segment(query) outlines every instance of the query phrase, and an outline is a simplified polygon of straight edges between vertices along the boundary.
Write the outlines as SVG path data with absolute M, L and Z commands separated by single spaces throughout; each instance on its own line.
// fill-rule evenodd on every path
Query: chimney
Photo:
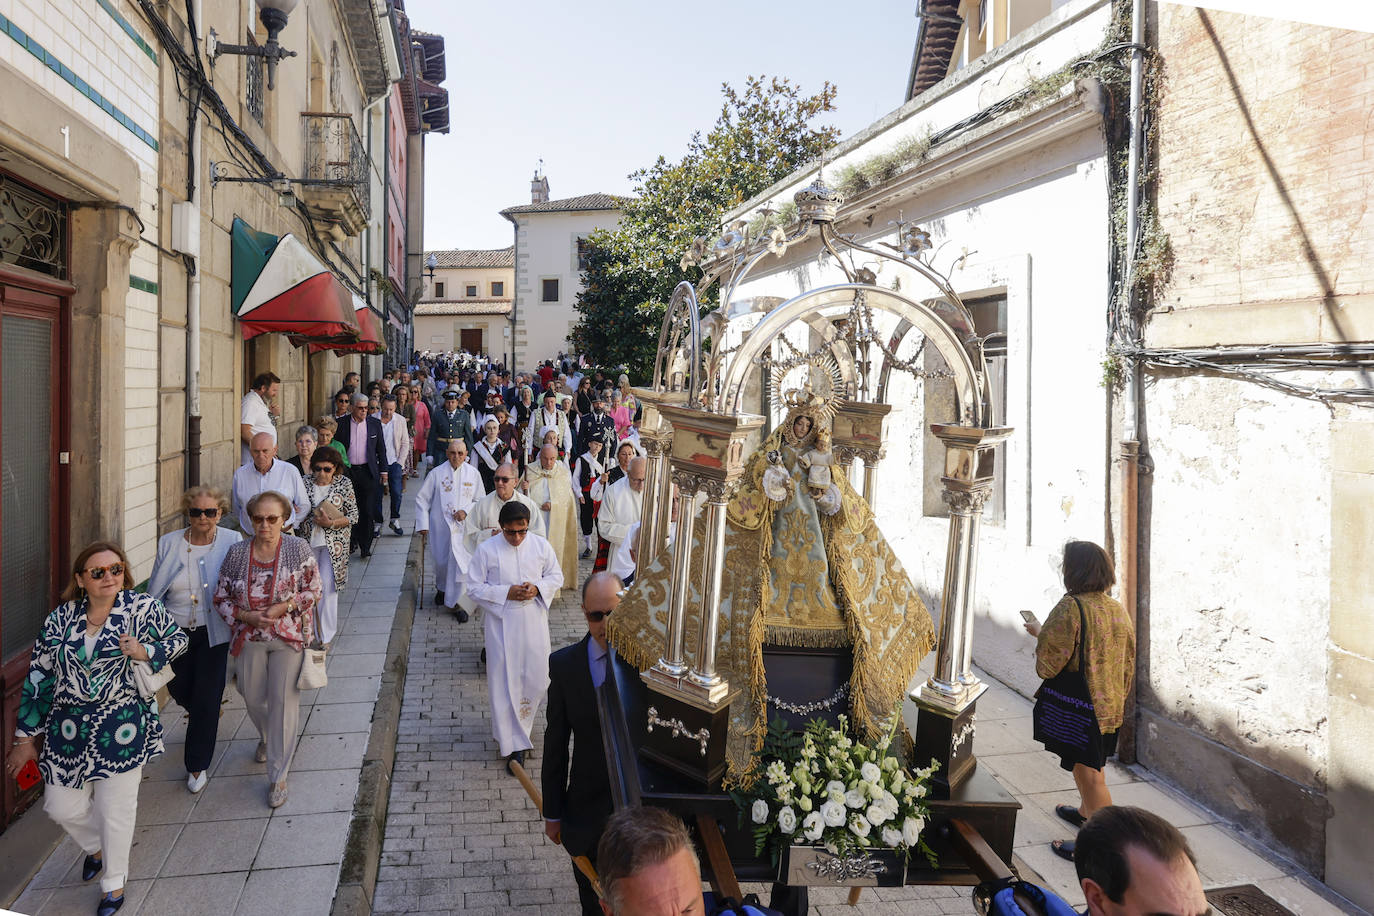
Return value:
M 531 204 L 538 204 L 548 202 L 549 198 L 549 185 L 546 176 L 543 175 L 537 170 L 531 183 Z

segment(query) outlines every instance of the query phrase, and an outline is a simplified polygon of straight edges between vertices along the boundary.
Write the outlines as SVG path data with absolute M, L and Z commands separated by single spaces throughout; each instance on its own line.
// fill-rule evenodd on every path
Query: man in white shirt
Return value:
M 530 529 L 543 539 L 545 533 L 541 517 L 534 502 L 516 489 L 517 474 L 513 465 L 508 462 L 500 465 L 493 474 L 494 489 L 474 503 L 464 522 L 464 536 L 466 549 L 473 554 L 479 545 L 499 533 L 499 514 L 503 506 L 510 501 L 522 502 L 531 511 Z
M 556 428 L 558 435 L 558 443 L 563 455 L 572 456 L 572 439 L 566 413 L 557 408 L 557 395 L 551 390 L 545 392 L 542 398 L 542 407 L 532 413 L 526 432 L 524 445 L 528 463 L 536 463 L 538 452 L 542 445 L 543 430 L 547 427 Z
M 629 535 L 630 529 L 640 521 L 643 488 L 647 470 L 646 458 L 636 456 L 629 464 L 626 475 L 606 489 L 598 516 L 598 526 L 601 538 L 609 544 L 605 557 L 598 555 L 596 567 L 598 571 L 608 568 L 609 559 L 621 548 Z
M 270 491 L 281 493 L 291 502 L 293 509 L 292 515 L 283 521 L 283 527 L 289 529 L 305 518 L 311 507 L 305 491 L 303 477 L 293 466 L 276 458 L 277 448 L 275 438 L 267 433 L 259 433 L 251 438 L 251 459 L 234 472 L 232 488 L 232 506 L 243 532 L 250 534 L 253 530 L 246 508 L 248 501 L 260 493 Z
M 381 409 L 376 417 L 381 423 L 386 454 L 388 480 L 386 489 L 390 491 L 390 506 L 389 527 L 397 536 L 403 536 L 404 532 L 397 522 L 400 516 L 405 479 L 401 462 L 410 449 L 410 439 L 405 418 L 395 413 L 397 398 L 391 394 L 385 394 L 381 401 Z M 381 523 L 383 487 L 376 489 L 374 512 L 378 529 Z
M 250 390 L 242 399 L 240 426 L 241 452 L 240 464 L 246 464 L 252 460 L 250 452 L 253 437 L 259 433 L 268 433 L 275 444 L 277 436 L 273 403 L 279 392 L 280 378 L 272 372 L 263 372 L 254 378 Z
M 530 530 L 530 508 L 523 503 L 512 501 L 502 506 L 498 519 L 501 534 L 484 542 L 473 552 L 467 583 L 468 594 L 484 609 L 483 624 L 493 731 L 503 757 L 523 765 L 525 752 L 532 747 L 530 731 L 549 684 L 550 635 L 548 625 L 548 606 L 564 581 L 558 562 L 546 540 Z
M 463 538 L 463 524 L 473 504 L 482 493 L 481 479 L 475 468 L 467 462 L 467 446 L 460 438 L 448 442 L 446 461 L 429 473 L 416 497 L 417 531 L 422 539 L 422 549 L 429 545 L 435 566 L 436 603 L 452 608 L 456 606 L 459 622 L 466 622 L 474 606 L 463 587 L 471 556 Z M 432 541 L 428 535 L 433 530 Z

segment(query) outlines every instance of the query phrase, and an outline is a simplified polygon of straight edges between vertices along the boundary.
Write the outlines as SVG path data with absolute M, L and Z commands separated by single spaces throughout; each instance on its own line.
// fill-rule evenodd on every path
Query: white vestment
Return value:
M 503 535 L 486 540 L 472 554 L 466 590 L 482 609 L 485 647 L 487 654 L 487 677 L 492 713 L 493 731 L 503 757 L 532 747 L 530 733 L 538 709 L 546 695 L 549 682 L 548 661 L 552 646 L 548 624 L 548 607 L 564 581 L 558 561 L 546 539 L 531 532 L 518 547 L 511 546 Z M 507 599 L 511 585 L 533 584 L 539 593 L 531 600 L 515 601 Z
M 636 492 L 630 488 L 630 481 L 627 475 L 606 488 L 601 505 L 597 521 L 601 537 L 610 542 L 612 555 L 625 540 L 631 527 L 640 521 L 642 495 L 642 491 Z
M 573 489 L 570 474 L 566 465 L 556 461 L 552 469 L 546 472 L 541 465 L 530 465 L 526 470 L 524 481 L 528 488 L 527 494 L 535 505 L 545 527 L 545 535 L 558 559 L 565 583 L 574 588 L 578 579 L 578 538 L 577 495 Z M 552 508 L 545 512 L 541 508 L 547 501 Z
M 619 578 L 623 582 L 628 580 L 634 573 L 637 567 L 637 542 L 641 523 L 635 522 L 628 531 L 624 540 L 613 548 L 608 561 L 608 570 Z
M 477 470 L 465 462 L 455 469 L 445 460 L 428 474 L 416 498 L 417 531 L 429 531 L 429 544 L 434 563 L 436 590 L 443 591 L 446 605 L 450 607 L 460 604 L 470 612 L 475 605 L 465 596 L 463 585 L 471 555 L 465 541 L 463 523 L 454 516 L 460 511 L 470 512 L 474 503 L 483 494 L 483 486 Z
M 499 532 L 499 514 L 504 503 L 495 491 L 481 497 L 473 504 L 463 525 L 463 532 L 466 549 L 470 554 L 475 552 L 479 545 Z M 546 533 L 541 512 L 536 504 L 528 497 L 516 490 L 511 499 L 521 501 L 529 508 L 531 516 L 529 527 L 531 533 L 544 537 Z

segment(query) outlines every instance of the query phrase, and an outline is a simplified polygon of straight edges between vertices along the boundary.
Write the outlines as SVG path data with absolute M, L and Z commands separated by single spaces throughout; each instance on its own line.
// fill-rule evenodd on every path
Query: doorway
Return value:
M 460 348 L 471 354 L 480 354 L 483 350 L 483 330 L 479 328 L 465 328 L 460 330 Z

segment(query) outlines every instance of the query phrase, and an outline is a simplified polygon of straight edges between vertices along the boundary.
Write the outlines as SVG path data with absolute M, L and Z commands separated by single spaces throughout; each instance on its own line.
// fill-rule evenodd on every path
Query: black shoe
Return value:
M 93 855 L 88 855 L 84 858 L 81 875 L 83 881 L 89 881 L 98 875 L 103 870 L 103 860 Z
M 461 607 L 456 610 L 456 616 L 459 623 L 465 623 L 469 621 L 470 617 L 469 613 Z M 483 658 L 485 660 L 484 655 Z
M 439 590 L 434 593 L 434 601 L 436 605 L 445 605 L 445 596 L 443 591 Z
M 404 530 L 399 525 L 396 520 L 392 520 L 389 525 L 390 529 L 398 536 L 404 536 L 405 534 Z
M 122 907 L 125 898 L 121 893 L 121 897 L 115 898 L 111 894 L 106 894 L 99 900 L 96 912 L 97 916 L 112 916 Z
M 480 660 L 484 665 L 487 660 L 487 653 L 485 648 L 482 648 L 480 655 Z
M 368 559 L 372 556 L 372 552 L 369 550 L 360 552 L 360 559 Z
M 582 559 L 590 558 L 593 554 L 590 548 L 584 548 L 579 557 Z
M 509 774 L 514 777 L 515 773 L 511 763 L 518 763 L 523 769 L 525 758 L 525 751 L 522 750 L 514 752 L 507 757 L 507 764 L 506 768 Z

